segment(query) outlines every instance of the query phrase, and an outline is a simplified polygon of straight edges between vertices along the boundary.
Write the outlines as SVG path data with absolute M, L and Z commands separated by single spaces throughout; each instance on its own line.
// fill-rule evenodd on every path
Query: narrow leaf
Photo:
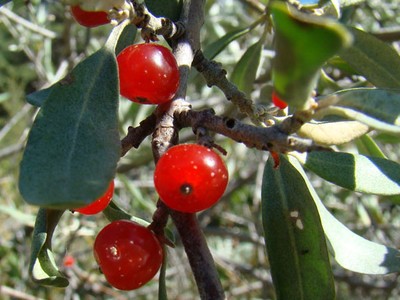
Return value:
M 324 65 L 326 61 L 344 47 L 351 43 L 351 36 L 343 26 L 337 22 L 331 19 L 304 14 L 285 4 L 277 1 L 270 5 L 275 27 L 275 49 L 276 53 L 273 62 L 272 74 L 274 83 L 274 87 L 279 97 L 295 109 L 307 109 L 311 104 L 310 97 L 316 85 L 320 69 Z
M 337 101 L 336 106 L 352 108 L 353 109 L 374 118 L 392 125 L 400 126 L 400 89 L 383 89 L 361 88 L 344 90 L 335 94 L 337 97 Z
M 396 125 L 392 125 L 384 121 L 382 121 L 373 116 L 369 116 L 368 114 L 364 113 L 352 108 L 343 107 L 335 106 L 331 106 L 326 109 L 324 113 L 334 115 L 340 116 L 348 119 L 355 120 L 363 123 L 372 128 L 389 133 L 398 134 L 400 133 L 400 126 Z
M 386 195 L 393 195 L 400 194 L 400 164 L 393 161 L 377 157 L 367 156 L 356 154 L 337 152 L 323 152 L 315 151 L 307 154 L 304 162 L 304 166 L 326 180 L 340 186 L 354 191 L 373 194 Z
M 393 48 L 384 42 L 367 33 L 355 28 L 348 27 L 354 38 L 354 42 L 352 46 L 341 51 L 339 55 L 353 68 L 358 71 L 374 85 L 381 88 L 400 88 L 400 56 Z
M 250 27 L 246 27 L 229 32 L 225 35 L 219 39 L 213 42 L 206 47 L 204 51 L 204 56 L 208 59 L 213 59 L 223 50 L 233 41 L 248 33 L 251 29 Z
M 303 178 L 314 200 L 319 213 L 324 231 L 331 247 L 332 253 L 337 263 L 349 270 L 356 272 L 367 274 L 386 274 L 400 271 L 400 251 L 393 248 L 369 241 L 351 231 L 334 217 L 325 207 L 321 201 L 298 161 L 291 157 L 289 160 Z
M 265 238 L 272 276 L 278 299 L 304 299 L 326 300 L 335 298 L 335 291 L 325 238 L 319 216 L 313 200 L 302 177 L 281 154 L 281 161 L 278 169 L 274 170 L 272 158 L 268 160 L 264 170 L 262 189 L 262 213 Z
M 30 132 L 20 169 L 19 187 L 22 195 L 28 203 L 50 208 L 74 208 L 86 205 L 102 195 L 115 175 L 116 166 L 120 156 L 120 146 L 118 128 L 118 100 L 119 95 L 117 73 L 117 67 L 114 53 L 106 48 L 102 48 L 79 64 L 68 77 L 54 85 L 50 94 L 43 103 Z
M 69 282 L 59 270 L 55 263 L 53 254 L 51 250 L 51 241 L 53 233 L 64 211 L 50 210 L 40 208 L 38 212 L 34 229 L 31 252 L 31 257 L 29 271 L 32 280 L 40 284 L 58 287 L 64 287 L 68 286 Z
M 387 159 L 387 158 L 380 148 L 376 143 L 373 138 L 366 134 L 357 139 L 356 143 L 358 150 L 358 152 L 363 155 L 367 155 L 371 156 L 378 157 L 385 159 Z
M 262 41 L 260 40 L 248 48 L 244 54 L 236 65 L 233 71 L 231 78 L 232 82 L 236 84 L 239 90 L 240 90 L 249 96 L 253 89 L 253 85 L 256 77 L 258 67 L 260 63 L 261 53 L 263 45 Z

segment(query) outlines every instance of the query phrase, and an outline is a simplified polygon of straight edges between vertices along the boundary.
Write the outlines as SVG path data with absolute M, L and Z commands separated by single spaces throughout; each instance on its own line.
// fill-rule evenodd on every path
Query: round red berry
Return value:
M 169 207 L 177 211 L 193 213 L 209 208 L 219 200 L 225 191 L 228 181 L 228 171 L 221 157 L 214 151 L 206 147 L 195 144 L 182 144 L 170 148 L 166 152 L 158 161 L 155 169 L 154 178 L 155 188 L 159 195 L 161 200 Z
M 107 207 L 111 200 L 113 196 L 114 190 L 114 181 L 111 181 L 108 188 L 104 194 L 96 200 L 89 204 L 89 205 L 73 210 L 75 211 L 85 215 L 93 215 L 98 213 L 102 211 Z
M 81 6 L 77 5 L 73 5 L 72 7 L 71 5 L 71 13 L 74 19 L 81 25 L 87 27 L 95 27 L 110 23 L 107 12 L 103 11 L 92 11 L 84 10 Z
M 179 70 L 175 58 L 168 48 L 163 46 L 151 43 L 139 44 L 129 46 L 122 51 L 117 57 L 120 85 L 120 92 L 122 96 L 134 102 L 145 104 L 160 104 L 172 100 L 178 88 L 179 82 Z
M 275 91 L 273 91 L 272 94 L 272 103 L 277 107 L 281 109 L 283 109 L 287 107 L 289 105 L 279 97 Z
M 110 284 L 116 288 L 122 290 L 132 290 L 140 287 L 152 279 L 158 271 L 162 263 L 163 257 L 163 253 L 162 248 L 156 236 L 149 229 L 129 220 L 119 220 L 111 223 L 106 226 L 100 231 L 95 240 L 94 247 L 94 256 L 101 270 Z

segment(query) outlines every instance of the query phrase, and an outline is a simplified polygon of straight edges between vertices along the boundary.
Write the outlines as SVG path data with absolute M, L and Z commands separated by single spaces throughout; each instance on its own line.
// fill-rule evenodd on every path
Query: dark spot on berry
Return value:
M 190 184 L 186 183 L 185 183 L 183 184 L 182 184 L 180 188 L 180 192 L 184 195 L 190 195 L 192 193 L 193 189 L 193 188 Z
M 142 104 L 150 104 L 149 100 L 147 98 L 143 97 L 137 97 L 136 96 L 135 101 Z

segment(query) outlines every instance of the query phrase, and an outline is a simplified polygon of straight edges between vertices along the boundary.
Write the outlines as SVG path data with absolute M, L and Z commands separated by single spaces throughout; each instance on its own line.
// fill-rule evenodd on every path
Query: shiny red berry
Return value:
M 114 190 L 114 181 L 111 181 L 111 182 L 107 190 L 103 195 L 93 202 L 88 205 L 81 208 L 75 209 L 75 211 L 85 215 L 93 215 L 98 213 L 102 211 L 107 207 L 111 200 L 113 196 Z
M 193 213 L 209 208 L 219 200 L 225 191 L 228 181 L 228 171 L 221 157 L 214 151 L 206 147 L 195 144 L 182 144 L 170 148 L 158 161 L 155 169 L 154 178 L 155 187 L 162 201 L 169 207 L 177 211 Z
M 122 51 L 117 57 L 119 71 L 120 89 L 121 95 L 134 102 L 145 104 L 160 104 L 172 100 L 178 88 L 179 82 L 179 72 L 176 60 L 170 50 L 163 46 L 152 43 L 146 43 L 144 44 L 138 44 L 129 46 Z
M 71 6 L 71 13 L 74 19 L 81 25 L 87 27 L 95 27 L 103 25 L 110 23 L 107 12 L 103 11 L 90 11 L 84 10 L 81 6 L 77 5 L 73 5 L 75 6 Z
M 281 99 L 280 98 L 274 90 L 272 93 L 272 103 L 277 107 L 281 109 L 283 109 L 287 107 L 289 105 L 286 102 Z
M 111 223 L 106 226 L 100 231 L 95 240 L 94 247 L 94 256 L 101 270 L 110 284 L 116 288 L 122 290 L 132 290 L 140 287 L 152 279 L 158 271 L 162 263 L 163 257 L 163 253 L 162 248 L 156 236 L 149 229 L 129 220 L 119 220 Z

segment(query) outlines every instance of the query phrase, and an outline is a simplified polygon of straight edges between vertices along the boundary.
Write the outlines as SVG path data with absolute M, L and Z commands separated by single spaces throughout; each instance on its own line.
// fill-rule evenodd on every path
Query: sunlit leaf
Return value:
M 400 194 L 400 164 L 393 161 L 381 158 L 341 152 L 323 152 L 315 151 L 307 154 L 303 162 L 304 166 L 326 180 L 340 186 L 354 191 L 373 194 L 386 195 L 395 195 Z
M 359 121 L 373 128 L 392 133 L 400 134 L 400 89 L 386 89 L 364 88 L 359 88 L 355 89 L 343 90 L 333 95 L 336 99 L 334 104 L 320 111 L 320 115 L 338 115 L 350 119 Z
M 386 274 L 400 271 L 400 251 L 393 248 L 369 241 L 351 231 L 334 217 L 325 207 L 321 201 L 298 161 L 290 156 L 289 160 L 303 178 L 314 200 L 319 213 L 323 228 L 330 245 L 331 252 L 338 264 L 347 269 L 356 272 L 367 274 Z
M 302 13 L 281 2 L 274 2 L 271 7 L 275 28 L 275 55 L 272 72 L 275 90 L 280 98 L 294 108 L 299 109 L 307 109 L 311 103 L 310 97 L 315 87 L 318 77 L 320 69 L 326 61 L 344 47 L 349 45 L 351 41 L 351 36 L 344 27 L 332 19 L 314 16 Z
M 79 64 L 66 78 L 53 86 L 51 92 L 43 103 L 30 132 L 20 169 L 19 189 L 22 195 L 28 203 L 45 207 L 56 208 L 73 208 L 86 205 L 102 195 L 115 175 L 116 166 L 120 156 L 120 146 L 118 128 L 118 107 L 119 95 L 117 69 L 114 53 L 106 48 L 102 48 Z
M 351 141 L 363 135 L 369 131 L 369 127 L 366 125 L 357 121 L 339 121 L 325 122 L 312 122 L 304 124 L 298 132 L 299 136 L 311 139 L 318 144 L 323 145 L 338 145 L 346 143 Z
M 361 88 L 355 89 L 345 90 L 337 93 L 338 101 L 335 105 L 342 107 L 348 107 L 384 122 L 393 125 L 400 126 L 400 89 L 395 90 L 393 89 L 378 89 Z
M 281 154 L 279 168 L 274 170 L 272 158 L 268 160 L 264 171 L 262 189 L 262 214 L 267 250 L 272 276 L 278 299 L 334 299 L 335 291 L 330 263 L 323 230 L 315 204 L 302 177 Z
M 61 274 L 56 265 L 54 260 L 54 256 L 51 249 L 51 241 L 53 233 L 64 211 L 43 209 L 39 209 L 36 219 L 33 235 L 29 270 L 32 280 L 42 285 L 47 285 L 57 287 L 66 287 L 69 283 L 63 274 Z
M 349 27 L 348 30 L 353 34 L 354 40 L 352 46 L 345 49 L 340 52 L 340 56 L 353 68 L 358 71 L 374 85 L 381 88 L 400 88 L 400 57 L 396 50 L 384 42 L 369 34 L 358 29 Z
M 361 136 L 360 138 L 356 140 L 356 146 L 357 144 L 358 151 L 360 154 L 365 155 L 383 158 L 383 159 L 387 159 L 387 158 L 384 154 L 380 148 L 376 143 L 373 138 L 366 134 L 366 135 Z
M 240 90 L 249 96 L 253 88 L 254 81 L 256 77 L 258 67 L 260 63 L 261 52 L 263 45 L 262 41 L 260 40 L 248 48 L 236 65 L 233 71 L 231 78 L 232 82 L 236 84 L 239 90 Z

